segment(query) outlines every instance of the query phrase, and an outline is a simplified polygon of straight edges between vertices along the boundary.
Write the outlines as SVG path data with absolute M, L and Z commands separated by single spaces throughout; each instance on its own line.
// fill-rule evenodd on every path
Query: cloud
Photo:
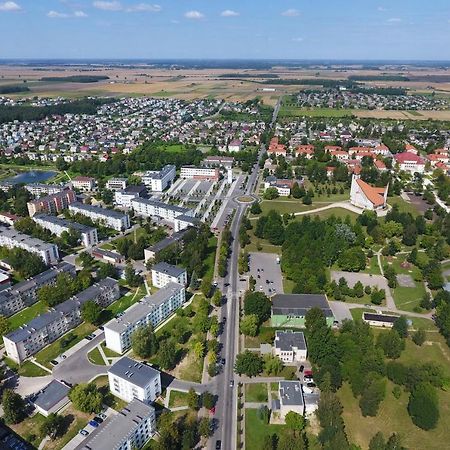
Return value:
M 386 12 L 387 10 L 388 9 L 382 6 L 378 6 L 377 10 L 380 12 Z
M 185 18 L 190 19 L 197 20 L 205 18 L 205 16 L 204 14 L 200 12 L 195 10 L 190 10 L 192 11 L 189 11 L 184 14 Z
M 224 17 L 235 17 L 241 15 L 237 12 L 232 10 L 225 10 L 221 12 L 221 16 Z
M 291 17 L 296 17 L 300 15 L 300 12 L 296 9 L 287 9 L 281 13 L 282 16 Z
M 303 38 L 301 37 L 295 37 L 297 38 L 292 38 L 292 41 L 295 42 L 302 42 L 303 40 Z
M 80 9 L 79 11 L 75 11 L 73 15 L 75 17 L 79 18 L 83 18 L 88 17 L 88 15 L 82 11 Z
M 127 8 L 126 11 L 129 12 L 160 12 L 162 8 L 160 5 L 154 4 L 142 3 L 138 3 L 140 4 L 133 5 Z
M 111 11 L 119 11 L 123 9 L 122 4 L 118 1 L 107 1 L 99 0 L 93 2 L 93 6 L 98 9 L 102 10 Z
M 18 4 L 13 1 L 5 1 L 7 2 L 0 3 L 0 11 L 4 11 L 8 12 L 15 11 L 19 11 L 22 9 Z
M 76 11 L 72 14 L 65 13 L 52 10 L 47 13 L 47 17 L 54 19 L 78 18 L 83 18 L 88 17 L 87 14 L 80 10 Z
M 400 18 L 390 18 L 386 21 L 389 23 L 398 23 L 402 21 L 402 19 Z

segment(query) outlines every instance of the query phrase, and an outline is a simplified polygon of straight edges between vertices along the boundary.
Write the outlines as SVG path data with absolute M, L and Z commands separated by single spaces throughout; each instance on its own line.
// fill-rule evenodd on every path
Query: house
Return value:
M 227 169 L 231 169 L 233 165 L 234 161 L 234 157 L 222 156 L 209 156 L 203 160 L 201 164 L 206 167 L 223 167 Z
M 171 282 L 177 283 L 181 284 L 185 286 L 187 283 L 187 273 L 186 269 L 182 268 L 169 264 L 165 262 L 160 262 L 152 267 L 151 271 L 152 277 L 152 282 L 153 286 L 160 288 L 164 287 Z
M 77 450 L 122 450 L 141 449 L 156 431 L 156 417 L 155 408 L 147 403 L 138 399 L 134 399 L 117 414 L 108 419 L 95 430 L 74 449 Z
M 291 363 L 305 361 L 307 356 L 307 348 L 305 338 L 303 332 L 294 332 L 291 330 L 282 331 L 278 330 L 275 332 L 274 349 L 275 356 L 278 356 L 283 363 Z
M 376 159 L 375 161 L 374 159 L 374 165 L 377 169 L 379 172 L 383 172 L 387 170 L 387 168 L 384 162 L 380 160 Z
M 228 145 L 228 151 L 232 153 L 241 151 L 242 147 L 242 142 L 239 140 L 232 140 Z
M 327 178 L 332 178 L 335 170 L 336 170 L 336 167 L 331 166 L 327 166 L 326 169 Z
M 267 150 L 267 154 L 270 156 L 286 156 L 287 151 L 285 145 L 281 144 L 279 144 L 279 141 L 278 137 L 273 137 L 270 142 L 269 147 Z
M 52 380 L 49 384 L 39 391 L 32 401 L 33 404 L 38 412 L 47 418 L 52 413 L 56 413 L 69 403 L 68 392 L 69 394 L 70 389 L 67 385 L 57 380 Z
M 174 233 L 169 237 L 165 238 L 148 248 L 144 250 L 144 255 L 145 263 L 151 260 L 154 260 L 157 255 L 162 251 L 167 248 L 178 243 L 179 245 L 183 245 L 182 239 L 188 230 L 189 229 L 184 229 Z
M 132 200 L 146 196 L 147 191 L 145 185 L 131 185 L 122 190 L 116 190 L 114 194 L 115 196 L 114 203 L 119 206 L 130 208 Z
M 95 179 L 91 177 L 83 176 L 78 176 L 73 179 L 72 180 L 72 188 L 87 192 L 93 191 L 95 189 L 96 183 Z
M 292 411 L 303 416 L 305 413 L 305 407 L 302 386 L 299 381 L 280 381 L 279 383 L 280 415 L 281 419 L 285 419 L 287 414 Z
M 112 178 L 107 181 L 106 186 L 107 189 L 113 191 L 122 190 L 126 189 L 127 185 L 127 179 L 125 178 Z
M 394 322 L 400 317 L 396 315 L 382 314 L 375 313 L 363 312 L 362 318 L 364 322 L 368 323 L 369 325 L 374 326 L 389 328 L 393 328 Z
M 424 173 L 425 169 L 425 162 L 420 156 L 415 153 L 411 152 L 402 152 L 404 153 L 399 153 L 394 156 L 394 158 L 398 165 L 400 170 L 411 173 Z
M 296 148 L 295 153 L 296 157 L 300 157 L 304 156 L 308 160 L 313 158 L 315 149 L 314 145 L 310 144 L 306 145 L 301 145 Z
M 275 188 L 280 196 L 289 196 L 291 193 L 291 189 L 296 181 L 300 186 L 303 182 L 300 180 L 277 179 L 275 176 L 269 176 L 265 178 L 264 187 L 266 189 L 271 188 Z
M 359 176 L 354 174 L 352 177 L 352 181 L 350 195 L 350 200 L 351 204 L 360 208 L 373 211 L 377 211 L 385 209 L 387 204 L 387 200 L 388 186 L 384 187 L 374 187 L 363 181 Z
M 328 325 L 333 325 L 334 317 L 325 294 L 276 294 L 270 299 L 272 300 L 271 323 L 272 327 L 288 327 L 303 328 L 305 325 L 305 316 L 308 311 L 313 308 L 320 308 L 324 314 Z
M 1 212 L 0 215 L 0 222 L 13 226 L 15 221 L 19 219 L 20 217 L 16 215 L 6 212 Z
M 160 372 L 152 367 L 143 362 L 136 361 L 128 357 L 122 357 L 108 368 L 108 376 L 110 391 L 115 395 L 123 400 L 129 402 L 136 398 L 142 401 L 155 401 L 161 393 L 161 379 Z
M 99 248 L 94 248 L 91 253 L 93 257 L 102 260 L 106 261 L 109 263 L 115 264 L 119 264 L 123 262 L 124 261 L 124 257 L 118 253 L 107 250 L 106 250 Z
M 416 147 L 414 145 L 407 143 L 405 145 L 405 152 L 412 153 L 416 155 L 418 155 L 418 151 Z
M 436 167 L 438 163 L 448 164 L 449 160 L 449 157 L 447 153 L 434 153 L 426 156 L 426 159 L 430 162 L 431 166 L 432 167 Z

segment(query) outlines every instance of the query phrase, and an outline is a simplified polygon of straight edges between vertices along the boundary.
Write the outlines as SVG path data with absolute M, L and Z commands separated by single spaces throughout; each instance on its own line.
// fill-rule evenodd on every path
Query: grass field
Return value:
M 169 408 L 181 407 L 182 406 L 187 406 L 188 400 L 188 393 L 180 391 L 172 390 L 170 392 L 169 404 Z
M 326 206 L 327 203 L 319 204 L 319 206 L 314 204 L 310 205 L 304 205 L 301 200 L 284 198 L 278 198 L 274 200 L 261 200 L 260 204 L 262 212 L 261 215 L 267 214 L 270 210 L 275 210 L 282 215 L 288 213 L 288 214 L 293 213 L 304 211 L 308 211 L 322 206 Z
M 278 437 L 289 431 L 285 425 L 274 425 L 263 423 L 258 417 L 258 409 L 245 409 L 245 422 L 246 450 L 261 450 L 263 447 L 265 437 L 269 435 L 276 434 Z
M 345 220 L 348 215 L 353 223 L 359 215 L 344 208 L 333 208 L 318 212 L 311 213 L 312 216 L 318 216 L 321 220 L 325 220 L 333 216 Z M 297 220 L 301 220 L 302 216 L 297 216 Z
M 254 234 L 253 230 L 248 230 L 248 234 L 250 238 L 250 244 L 247 245 L 245 249 L 248 252 L 257 252 L 259 251 L 267 253 L 273 253 L 281 255 L 281 246 L 274 245 L 270 244 L 267 240 L 258 238 Z M 258 244 L 262 248 L 258 251 Z
M 26 377 L 37 377 L 50 375 L 50 373 L 46 371 L 32 362 L 30 361 L 25 361 L 20 365 L 15 362 L 11 359 L 5 356 L 4 361 L 8 367 L 12 369 L 16 372 L 21 376 Z
M 40 428 L 45 421 L 46 417 L 38 413 L 33 416 L 27 418 L 20 423 L 19 424 L 11 425 L 11 428 L 25 440 L 37 449 L 43 437 L 41 431 L 40 433 Z
M 102 341 L 101 346 L 106 357 L 110 357 L 112 358 L 116 357 L 120 357 L 121 355 L 117 353 L 106 347 L 106 343 Z
M 398 205 L 400 213 L 401 212 L 411 213 L 414 217 L 415 217 L 419 215 L 419 213 L 413 204 L 409 203 L 404 200 L 399 196 L 394 196 L 396 197 L 388 197 L 388 204 L 392 206 L 397 205 Z
M 268 394 L 267 383 L 250 383 L 245 385 L 245 402 L 268 402 Z
M 104 360 L 98 348 L 96 347 L 87 354 L 89 355 L 87 355 L 90 362 L 97 365 L 106 365 Z
M 105 309 L 110 312 L 114 316 L 124 311 L 146 295 L 145 288 L 144 286 L 140 286 L 137 291 L 130 291 L 125 295 L 114 302 Z
M 10 325 L 10 330 L 14 330 L 27 323 L 37 316 L 47 311 L 46 305 L 41 302 L 37 302 L 29 307 L 8 318 L 8 321 Z
M 413 312 L 415 308 L 419 307 L 421 300 L 425 293 L 425 285 L 421 282 L 417 282 L 415 288 L 403 287 L 398 286 L 396 289 L 391 289 L 392 294 L 396 305 L 400 310 Z
M 369 264 L 365 267 L 367 268 L 363 270 L 362 273 L 367 273 L 375 275 L 380 275 L 381 273 L 378 263 L 377 256 L 372 256 L 374 257 L 370 258 Z
M 302 116 L 311 117 L 328 117 L 339 118 L 350 117 L 353 115 L 354 111 L 350 109 L 344 109 L 322 108 L 306 108 L 294 106 L 282 106 L 279 113 L 279 118 L 296 117 L 304 117 Z

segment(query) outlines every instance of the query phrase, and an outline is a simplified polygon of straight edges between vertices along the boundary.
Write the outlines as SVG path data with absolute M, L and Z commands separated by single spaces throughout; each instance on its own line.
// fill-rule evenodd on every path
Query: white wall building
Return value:
M 283 331 L 277 330 L 275 334 L 274 349 L 275 356 L 278 356 L 283 363 L 291 363 L 305 361 L 307 357 L 307 348 L 305 338 L 303 332 L 294 332 L 290 330 Z
M 157 192 L 162 192 L 172 183 L 175 178 L 176 174 L 176 169 L 175 165 L 166 165 L 159 171 L 148 171 L 141 177 L 144 184 L 149 187 L 152 191 Z
M 180 178 L 191 179 L 198 179 L 218 181 L 219 177 L 219 169 L 217 168 L 202 167 L 190 166 L 182 166 L 180 173 Z
M 170 283 L 165 287 L 154 294 L 146 297 L 139 302 L 128 308 L 123 316 L 113 319 L 104 326 L 106 346 L 112 350 L 120 354 L 127 350 L 131 347 L 131 336 L 134 331 L 139 328 L 151 324 L 155 327 L 167 318 L 185 302 L 185 287 L 176 283 Z
M 388 186 L 384 187 L 376 187 L 372 186 L 360 179 L 358 175 L 353 175 L 350 194 L 350 203 L 360 208 L 375 211 L 386 209 L 387 202 Z
M 301 382 L 297 381 L 281 381 L 279 384 L 280 412 L 281 417 L 283 420 L 288 412 L 292 411 L 301 415 L 304 415 L 305 411 L 305 407 L 303 394 Z
M 113 191 L 122 190 L 126 189 L 127 185 L 127 179 L 125 178 L 112 178 L 107 181 L 106 186 L 107 189 Z
M 95 179 L 91 177 L 81 176 L 79 176 L 73 179 L 72 180 L 72 185 L 74 189 L 77 189 L 83 191 L 92 191 L 95 189 L 96 183 Z
M 425 161 L 417 154 L 410 151 L 398 153 L 393 157 L 398 165 L 400 170 L 411 173 L 424 173 L 425 169 Z
M 122 399 L 129 402 L 136 398 L 142 401 L 155 401 L 161 393 L 161 381 L 160 372 L 152 367 L 142 362 L 136 361 L 127 357 L 123 357 L 113 364 L 108 370 L 108 377 L 110 390 L 113 394 Z
M 127 214 L 96 206 L 88 205 L 77 202 L 69 205 L 69 210 L 76 215 L 78 213 L 90 218 L 95 222 L 97 222 L 104 226 L 112 228 L 118 231 L 122 231 L 131 227 L 130 220 Z
M 28 184 L 24 186 L 24 190 L 25 189 L 29 192 L 35 197 L 40 197 L 44 194 L 46 195 L 50 195 L 55 194 L 61 192 L 64 188 L 64 186 L 59 185 L 55 185 L 36 183 L 31 183 L 33 184 Z
M 153 286 L 160 288 L 164 287 L 171 282 L 180 284 L 185 286 L 187 283 L 187 273 L 186 269 L 182 268 L 169 264 L 165 262 L 160 262 L 152 267 L 151 273 L 152 275 L 152 282 Z
M 172 226 L 175 218 L 182 215 L 189 216 L 193 216 L 194 211 L 175 205 L 173 205 L 156 200 L 139 198 L 131 201 L 131 206 L 135 213 L 144 217 L 150 217 L 154 219 L 161 219 L 172 223 Z

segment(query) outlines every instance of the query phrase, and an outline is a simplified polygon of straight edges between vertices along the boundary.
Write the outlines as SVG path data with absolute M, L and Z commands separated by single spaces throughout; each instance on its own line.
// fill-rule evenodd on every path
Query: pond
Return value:
M 31 170 L 33 171 L 22 172 L 16 175 L 5 180 L 4 181 L 10 182 L 14 184 L 24 183 L 25 184 L 38 183 L 43 182 L 55 176 L 58 172 L 51 171 Z

